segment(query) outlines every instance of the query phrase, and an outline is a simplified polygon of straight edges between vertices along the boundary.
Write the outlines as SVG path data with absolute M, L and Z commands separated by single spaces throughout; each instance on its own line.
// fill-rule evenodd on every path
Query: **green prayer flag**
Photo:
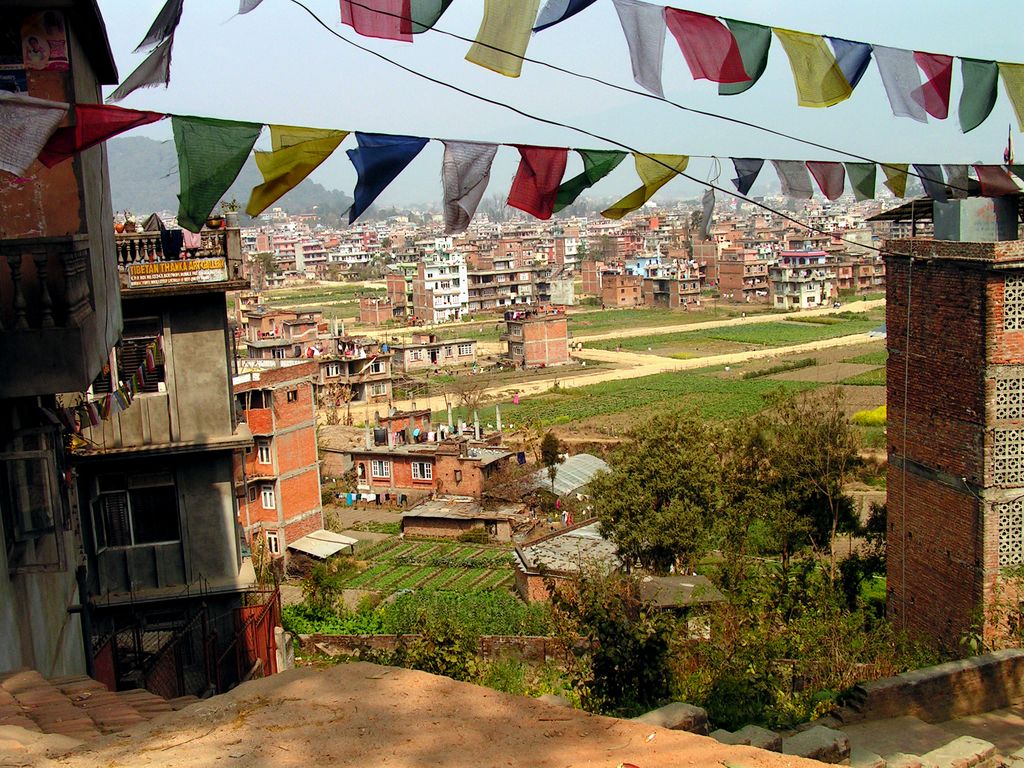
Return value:
M 758 80 L 766 68 L 772 37 L 771 27 L 730 19 L 724 19 L 737 42 L 744 68 L 751 80 L 738 83 L 721 83 L 718 88 L 719 95 L 737 95 L 751 88 Z
M 988 117 L 995 104 L 997 96 L 998 66 L 995 61 L 989 61 L 961 58 L 961 65 L 963 88 L 959 103 L 958 113 L 961 130 L 965 133 L 974 129 Z
M 885 186 L 897 197 L 901 198 L 905 197 L 909 165 L 905 163 L 888 163 L 882 165 L 883 172 L 886 177 Z
M 858 201 L 871 199 L 875 197 L 876 167 L 875 163 L 864 163 L 849 162 L 844 163 L 848 178 Z
M 178 222 L 181 227 L 192 232 L 198 232 L 224 193 L 235 180 L 261 132 L 263 124 L 231 121 L 210 118 L 173 115 L 172 128 L 178 157 L 180 186 Z
M 403 33 L 407 24 L 411 26 L 411 33 L 418 34 L 430 30 L 450 6 L 453 0 L 411 0 L 410 11 L 410 22 L 403 22 Z
M 574 203 L 581 193 L 602 179 L 619 165 L 626 155 L 624 151 L 604 150 L 576 150 L 584 162 L 584 172 L 561 184 L 557 190 L 556 201 L 553 211 L 557 212 Z

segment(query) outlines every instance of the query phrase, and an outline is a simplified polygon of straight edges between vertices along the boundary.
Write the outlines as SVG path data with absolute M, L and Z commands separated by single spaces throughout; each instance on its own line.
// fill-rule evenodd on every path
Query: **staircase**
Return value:
M 101 683 L 86 676 L 69 676 L 47 680 L 34 669 L 0 674 L 0 725 L 18 726 L 34 732 L 59 734 L 83 740 L 118 732 L 147 721 L 162 713 L 180 709 L 198 700 L 194 695 L 167 700 L 145 690 L 111 692 Z

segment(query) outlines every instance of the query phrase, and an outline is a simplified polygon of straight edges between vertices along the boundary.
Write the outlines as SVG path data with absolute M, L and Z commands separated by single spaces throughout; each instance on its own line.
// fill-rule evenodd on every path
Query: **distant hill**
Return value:
M 143 137 L 119 137 L 107 142 L 111 181 L 112 204 L 116 211 L 129 210 L 138 215 L 163 210 L 177 211 L 179 186 L 177 156 L 173 140 L 159 141 Z M 339 216 L 351 205 L 352 199 L 342 191 L 328 189 L 307 179 L 274 204 L 293 214 L 310 212 L 314 206 L 319 206 L 321 214 L 328 217 L 332 214 Z M 251 156 L 246 162 L 235 182 L 223 196 L 224 200 L 236 199 L 244 207 L 253 187 L 262 183 L 262 177 Z

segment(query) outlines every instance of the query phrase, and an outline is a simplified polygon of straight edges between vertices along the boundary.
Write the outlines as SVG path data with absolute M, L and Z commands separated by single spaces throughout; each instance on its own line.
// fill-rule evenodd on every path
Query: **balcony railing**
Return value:
M 239 229 L 201 230 L 201 246 L 194 250 L 183 250 L 175 257 L 164 252 L 160 231 L 120 233 L 115 236 L 118 269 L 121 275 L 122 288 L 134 288 L 187 283 L 209 283 L 242 279 L 242 262 Z
M 0 241 L 0 331 L 71 327 L 79 326 L 92 310 L 93 297 L 89 277 L 90 254 L 87 236 L 64 236 Z

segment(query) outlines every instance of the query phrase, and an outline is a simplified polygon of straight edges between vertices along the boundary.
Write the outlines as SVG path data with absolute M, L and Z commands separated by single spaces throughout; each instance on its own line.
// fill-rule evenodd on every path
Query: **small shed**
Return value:
M 423 501 L 402 515 L 402 533 L 413 536 L 446 537 L 455 538 L 473 529 L 484 529 L 492 539 L 504 542 L 511 541 L 513 528 L 516 523 L 527 519 L 526 508 L 520 504 L 485 505 L 473 497 L 438 496 Z

